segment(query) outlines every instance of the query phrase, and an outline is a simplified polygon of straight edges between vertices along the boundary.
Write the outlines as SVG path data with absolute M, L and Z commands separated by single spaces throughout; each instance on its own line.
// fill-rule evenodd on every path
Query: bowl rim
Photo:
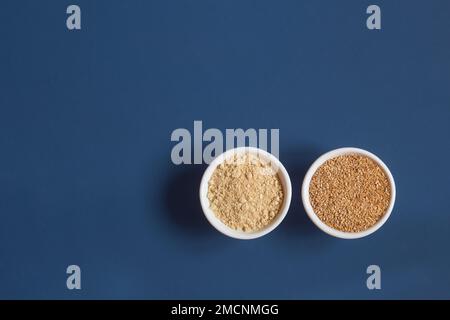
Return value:
M 289 175 L 285 168 L 279 160 L 279 159 L 272 154 L 262 149 L 254 147 L 239 147 L 237 148 L 229 149 L 218 156 L 210 163 L 204 172 L 200 183 L 199 194 L 202 210 L 206 218 L 214 228 L 223 234 L 232 238 L 247 240 L 259 238 L 269 233 L 279 226 L 286 216 L 290 206 L 292 195 L 292 187 Z M 256 154 L 268 160 L 278 168 L 279 170 L 278 174 L 282 183 L 284 195 L 283 203 L 279 213 L 277 215 L 269 225 L 262 229 L 254 232 L 245 232 L 236 230 L 231 228 L 225 224 L 218 218 L 210 207 L 208 197 L 207 199 L 208 185 L 209 181 L 213 173 L 218 166 L 231 156 L 235 154 L 239 154 L 249 153 Z
M 301 192 L 301 196 L 304 208 L 311 221 L 320 229 L 324 232 L 332 236 L 343 239 L 356 239 L 368 236 L 376 231 L 383 226 L 385 222 L 389 219 L 393 209 L 396 197 L 396 190 L 395 181 L 389 169 L 383 161 L 376 155 L 364 149 L 353 147 L 342 147 L 327 152 L 323 154 L 315 160 L 308 170 L 303 180 Z M 349 154 L 358 154 L 366 156 L 373 160 L 383 169 L 387 176 L 391 187 L 391 197 L 389 205 L 383 217 L 375 224 L 366 230 L 358 232 L 345 232 L 333 228 L 324 223 L 315 213 L 310 202 L 309 193 L 309 187 L 313 176 L 319 167 L 326 161 L 335 157 Z

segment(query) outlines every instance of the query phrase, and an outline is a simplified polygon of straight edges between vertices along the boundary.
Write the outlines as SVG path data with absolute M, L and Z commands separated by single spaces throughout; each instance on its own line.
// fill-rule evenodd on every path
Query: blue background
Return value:
M 2 1 L 0 12 L 0 298 L 285 298 L 289 299 L 310 298 L 450 298 L 450 203 L 449 199 L 450 77 L 450 1 L 375 1 L 382 9 L 382 31 L 371 31 L 366 28 L 366 8 L 372 1 L 225 0 L 169 1 L 75 1 L 82 9 L 82 31 L 68 31 L 65 11 L 70 1 Z M 209 225 L 200 209 L 197 191 L 205 165 L 175 166 L 170 160 L 172 130 L 179 128 L 193 129 L 193 120 L 202 120 L 204 128 L 280 128 L 280 157 L 292 178 L 294 194 L 290 210 L 282 224 L 273 233 L 254 241 L 238 241 L 223 236 Z M 350 241 L 331 238 L 312 225 L 304 212 L 299 195 L 301 181 L 310 163 L 322 153 L 340 146 L 356 146 L 370 150 L 380 156 L 390 168 L 397 182 L 398 196 L 392 216 L 384 227 L 368 238 Z M 366 267 L 374 263 L 382 268 L 382 291 L 369 291 L 366 287 Z M 66 289 L 66 266 L 76 264 L 82 268 L 82 291 Z

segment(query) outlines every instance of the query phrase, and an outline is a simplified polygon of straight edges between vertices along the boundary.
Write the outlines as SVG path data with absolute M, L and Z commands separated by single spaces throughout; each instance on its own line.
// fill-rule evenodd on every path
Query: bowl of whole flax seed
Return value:
M 314 224 L 323 231 L 338 238 L 353 239 L 364 237 L 378 230 L 387 220 L 392 212 L 396 195 L 395 183 L 392 175 L 387 166 L 375 155 L 365 150 L 357 148 L 339 148 L 326 153 L 317 159 L 309 169 L 304 179 L 302 187 L 302 200 L 306 212 Z
M 220 155 L 211 162 L 203 175 L 200 186 L 200 203 L 206 218 L 215 229 L 230 237 L 240 239 L 252 239 L 260 237 L 272 231 L 279 225 L 286 215 L 290 204 L 292 191 L 291 183 L 288 173 L 278 159 L 273 155 L 261 149 L 250 147 L 242 147 L 229 150 Z

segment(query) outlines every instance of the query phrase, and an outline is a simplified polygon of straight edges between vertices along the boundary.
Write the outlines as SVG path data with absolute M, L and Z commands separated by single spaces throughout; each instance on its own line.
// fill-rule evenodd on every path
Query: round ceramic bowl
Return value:
M 378 230 L 387 221 L 391 214 L 394 204 L 396 196 L 396 189 L 394 179 L 387 166 L 375 155 L 365 150 L 351 147 L 346 147 L 333 150 L 326 153 L 319 157 L 311 166 L 307 172 L 303 181 L 301 194 L 304 207 L 307 214 L 312 221 L 319 229 L 332 236 L 345 239 L 355 239 L 367 236 Z M 320 166 L 328 160 L 341 155 L 356 154 L 366 156 L 375 161 L 385 172 L 389 180 L 391 189 L 391 198 L 387 210 L 381 219 L 373 226 L 361 232 L 344 232 L 333 228 L 324 223 L 315 213 L 310 202 L 309 192 L 309 188 L 313 175 Z
M 215 229 L 227 236 L 238 239 L 253 239 L 261 237 L 267 234 L 276 228 L 282 221 L 285 217 L 288 211 L 291 202 L 292 192 L 291 182 L 288 174 L 281 162 L 273 155 L 261 149 L 250 147 L 242 147 L 240 148 L 231 149 L 223 153 L 213 160 L 207 168 L 203 175 L 200 185 L 200 190 L 199 190 L 201 206 L 206 218 Z M 207 197 L 209 181 L 215 169 L 222 163 L 229 159 L 234 155 L 239 156 L 248 153 L 257 155 L 264 161 L 269 161 L 275 169 L 278 169 L 278 174 L 282 185 L 284 196 L 283 202 L 279 213 L 278 214 L 269 225 L 262 229 L 254 232 L 246 232 L 233 229 L 222 222 L 215 214 L 210 207 L 210 203 L 208 197 Z

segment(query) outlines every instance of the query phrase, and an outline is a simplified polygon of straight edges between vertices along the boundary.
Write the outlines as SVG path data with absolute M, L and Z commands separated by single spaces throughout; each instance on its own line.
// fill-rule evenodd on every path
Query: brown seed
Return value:
M 365 156 L 353 154 L 334 157 L 320 166 L 312 177 L 309 189 L 310 202 L 316 215 L 325 223 L 335 229 L 346 232 L 358 232 L 366 230 L 377 223 L 383 216 L 389 206 L 391 195 L 390 182 L 384 170 L 373 160 Z

